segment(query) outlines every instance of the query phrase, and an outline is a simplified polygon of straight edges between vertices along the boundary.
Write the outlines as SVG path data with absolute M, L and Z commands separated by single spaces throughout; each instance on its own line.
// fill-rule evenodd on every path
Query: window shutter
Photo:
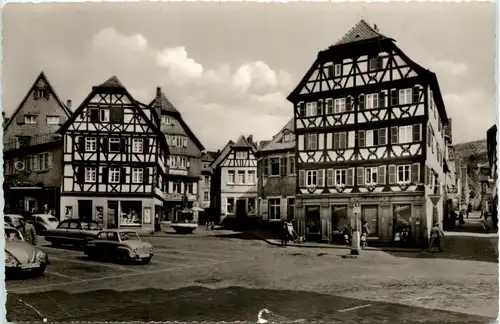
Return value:
M 97 109 L 90 109 L 90 120 L 93 122 L 98 122 L 99 120 L 99 110 Z
M 416 103 L 420 102 L 420 88 L 416 86 L 414 87 L 413 88 L 413 101 L 411 102 Z
M 318 175 L 317 173 L 318 179 L 318 184 L 316 185 L 323 187 L 325 186 L 325 173 L 324 175 L 325 170 L 318 170 Z
M 40 166 L 39 165 L 39 160 L 38 155 L 34 155 L 33 158 L 33 169 L 34 171 L 38 171 Z
M 346 98 L 346 111 L 351 111 L 351 105 L 352 103 L 351 98 L 352 97 L 348 96 Z
M 47 168 L 52 168 L 53 162 L 53 152 L 49 152 L 48 154 L 47 152 L 48 157 L 47 162 L 48 166 L 47 164 Z
M 77 183 L 82 184 L 84 183 L 85 177 L 85 168 L 83 167 L 78 167 L 77 170 Z
M 358 147 L 365 147 L 365 131 L 363 130 L 359 130 L 358 133 Z
M 126 168 L 120 168 L 120 181 L 122 184 L 126 183 Z
M 102 145 L 102 152 L 108 152 L 109 149 L 108 138 L 103 138 Z
M 17 124 L 21 124 L 20 125 L 24 124 L 24 115 L 18 115 L 16 118 Z
M 365 95 L 363 94 L 362 93 L 359 97 L 359 106 L 358 110 L 364 110 L 365 108 Z
M 413 142 L 417 142 L 421 141 L 420 128 L 420 124 L 414 124 L 412 128 L 413 128 Z
M 386 182 L 386 167 L 385 165 L 383 166 L 379 166 L 378 169 L 378 184 L 383 184 L 383 186 Z
M 143 178 L 143 182 L 144 184 L 148 184 L 149 182 L 149 167 L 145 167 L 144 169 Z
M 398 127 L 396 126 L 392 126 L 391 129 L 391 144 L 397 144 L 399 140 L 398 139 Z
M 268 176 L 269 167 L 268 160 L 269 159 L 265 158 L 263 160 L 263 174 L 264 176 Z
M 354 168 L 349 168 L 347 171 L 347 176 L 346 183 L 347 181 L 347 186 L 353 186 L 354 184 Z
M 261 177 L 262 164 L 262 160 L 258 160 L 257 163 L 257 178 L 260 179 Z
M 389 165 L 389 184 L 395 184 L 397 182 L 396 179 L 396 165 Z
M 329 66 L 328 67 L 328 78 L 332 78 L 334 75 L 334 67 L 335 66 L 331 65 Z
M 357 185 L 359 186 L 363 186 L 364 184 L 364 168 L 362 167 L 358 167 L 357 170 Z
M 101 182 L 105 184 L 108 183 L 109 177 L 109 169 L 105 167 L 103 167 L 102 172 L 102 177 Z
M 85 138 L 84 136 L 80 136 L 79 138 L 78 136 L 78 152 L 82 153 L 85 152 Z
M 385 92 L 380 92 L 378 98 L 378 107 L 381 108 L 385 107 L 385 99 L 386 95 Z
M 305 171 L 303 170 L 299 170 L 299 187 L 304 187 L 305 185 Z
M 333 187 L 334 185 L 333 176 L 334 178 L 334 170 L 332 169 L 328 169 L 327 172 L 327 186 L 329 187 Z
M 411 167 L 411 181 L 414 183 L 419 183 L 420 181 L 420 164 L 418 163 L 413 163 Z
M 187 138 L 188 137 L 184 137 L 183 140 L 183 147 L 187 147 L 187 141 L 188 143 Z
M 334 149 L 338 149 L 340 146 L 340 134 L 338 133 L 334 133 L 334 140 L 333 147 Z
M 122 153 L 126 153 L 127 151 L 127 138 L 121 138 L 120 141 L 120 152 Z
M 399 100 L 398 91 L 396 90 L 391 90 L 391 104 L 392 106 L 396 106 L 399 105 Z
M 142 139 L 143 143 L 143 153 L 148 154 L 150 152 L 149 143 L 149 137 L 148 139 L 147 137 Z

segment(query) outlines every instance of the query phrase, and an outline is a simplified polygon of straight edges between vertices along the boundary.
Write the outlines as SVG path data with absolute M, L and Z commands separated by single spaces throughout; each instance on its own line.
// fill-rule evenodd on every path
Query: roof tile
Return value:
M 338 45 L 370 39 L 375 38 L 386 38 L 386 37 L 370 26 L 365 20 L 362 19 L 352 28 L 336 43 L 333 45 Z

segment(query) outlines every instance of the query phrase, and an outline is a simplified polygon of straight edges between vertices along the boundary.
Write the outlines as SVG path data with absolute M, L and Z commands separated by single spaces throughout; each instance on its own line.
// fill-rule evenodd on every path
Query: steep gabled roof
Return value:
M 208 151 L 204 152 L 201 159 L 206 162 L 214 162 L 217 157 L 219 153 L 214 151 Z
M 14 112 L 9 118 L 6 124 L 5 122 L 4 131 L 5 131 L 15 118 L 20 109 L 21 109 L 39 81 L 42 80 L 46 83 L 48 89 L 69 119 L 73 112 L 64 104 L 62 102 L 57 95 L 52 86 L 45 75 L 43 71 L 42 71 L 35 80 L 18 106 Z
M 292 117 L 279 132 L 274 135 L 271 141 L 269 141 L 264 145 L 262 145 L 259 151 L 265 152 L 274 151 L 294 149 L 295 147 L 295 141 L 285 142 L 281 141 L 284 131 L 294 132 L 294 118 Z
M 253 148 L 253 147 L 246 139 L 243 135 L 241 135 L 234 146 L 232 147 L 239 148 Z
M 211 163 L 211 167 L 217 167 L 226 157 L 231 151 L 231 148 L 236 144 L 231 140 L 230 140 L 221 151 L 214 161 Z
M 111 77 L 103 83 L 97 86 L 97 87 L 102 88 L 116 88 L 125 89 L 125 88 L 116 76 L 113 76 Z
M 371 27 L 364 19 L 362 19 L 345 34 L 341 38 L 341 39 L 334 44 L 334 46 L 344 44 L 360 41 L 376 38 L 387 38 L 383 34 L 379 33 L 376 29 Z

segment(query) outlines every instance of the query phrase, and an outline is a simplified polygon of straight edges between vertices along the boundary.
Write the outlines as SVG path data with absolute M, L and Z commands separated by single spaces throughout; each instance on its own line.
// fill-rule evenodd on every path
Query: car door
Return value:
M 81 225 L 79 221 L 72 221 L 69 223 L 69 227 L 67 231 L 67 240 L 73 244 L 79 244 L 81 240 L 80 235 L 82 231 Z
M 117 233 L 115 232 L 108 232 L 107 235 L 105 250 L 106 255 L 108 258 L 112 258 L 116 257 L 116 247 L 118 246 L 119 242 L 119 238 Z
M 62 242 L 66 242 L 67 240 L 67 231 L 69 227 L 70 221 L 66 220 L 66 221 L 61 222 L 55 230 L 50 231 L 46 233 L 46 238 L 50 240 L 56 240 Z
M 96 256 L 100 256 L 101 257 L 105 255 L 105 253 L 107 242 L 107 232 L 100 232 L 94 241 L 93 239 L 92 242 L 93 244 L 92 251 Z

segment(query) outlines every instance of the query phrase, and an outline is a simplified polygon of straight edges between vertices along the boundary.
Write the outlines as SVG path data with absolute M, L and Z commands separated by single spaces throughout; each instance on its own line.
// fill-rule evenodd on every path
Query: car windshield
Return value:
M 120 232 L 120 237 L 121 241 L 132 240 L 140 240 L 140 239 L 137 234 L 138 233 L 132 232 Z
M 101 229 L 99 225 L 97 223 L 91 222 L 81 222 L 82 229 L 87 230 L 99 230 Z
M 57 218 L 53 217 L 49 217 L 46 219 L 50 222 L 58 222 Z
M 9 241 L 16 240 L 21 241 L 23 240 L 21 235 L 20 232 L 14 229 L 10 228 L 5 228 L 5 233 L 4 233 L 6 241 L 7 240 L 11 240 Z

